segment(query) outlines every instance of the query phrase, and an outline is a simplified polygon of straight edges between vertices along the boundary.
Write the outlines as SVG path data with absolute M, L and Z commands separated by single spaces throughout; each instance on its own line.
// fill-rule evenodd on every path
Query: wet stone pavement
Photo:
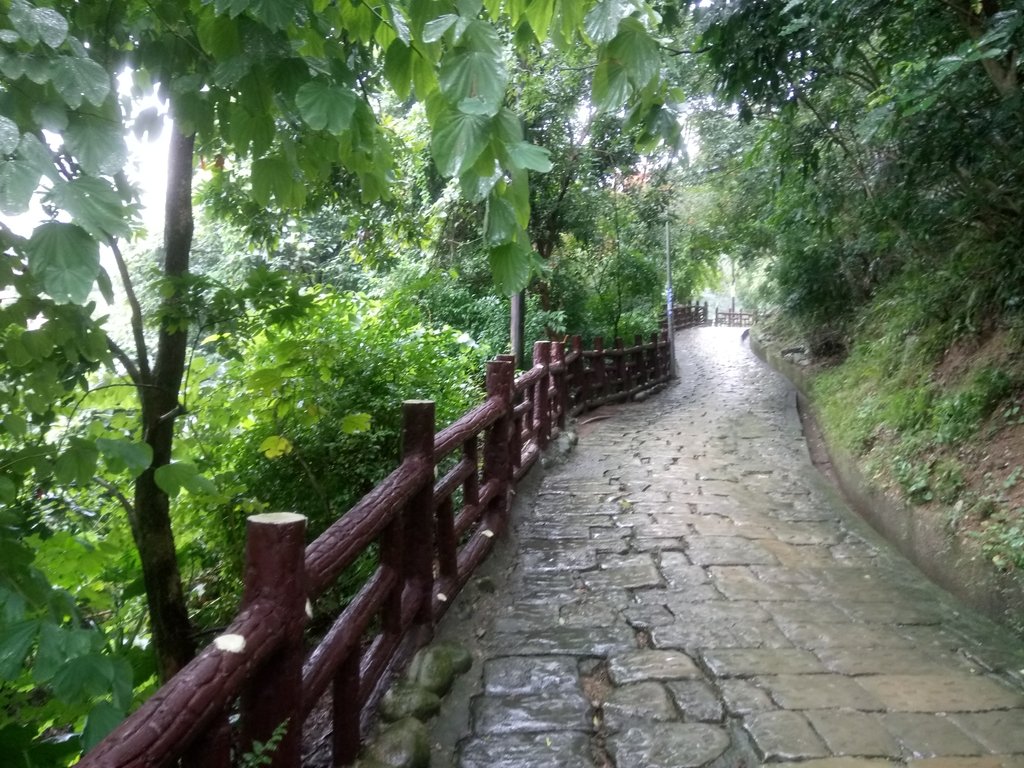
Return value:
M 447 703 L 435 730 L 449 746 L 443 762 L 464 768 L 669 768 L 783 765 L 829 768 L 904 766 L 947 768 L 1024 767 L 1024 645 L 927 581 L 848 510 L 810 464 L 789 384 L 751 355 L 736 329 L 705 328 L 679 333 L 680 382 L 646 401 L 616 409 L 614 416 L 584 426 L 581 441 L 566 463 L 547 472 L 531 505 L 520 505 L 512 547 L 488 609 L 454 616 L 441 632 L 473 638 L 477 660 L 459 701 Z

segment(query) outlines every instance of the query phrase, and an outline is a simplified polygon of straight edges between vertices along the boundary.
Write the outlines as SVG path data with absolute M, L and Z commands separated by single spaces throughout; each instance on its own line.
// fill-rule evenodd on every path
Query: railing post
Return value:
M 661 355 L 659 347 L 659 333 L 655 332 L 651 334 L 650 345 L 650 358 L 649 369 L 651 382 L 655 382 L 660 379 L 661 363 Z
M 634 385 L 642 387 L 647 383 L 647 374 L 643 346 L 643 339 L 641 334 L 634 334 L 634 349 L 632 367 L 634 372 L 633 377 Z
M 556 369 L 552 376 L 555 392 L 555 425 L 561 430 L 565 430 L 568 408 L 569 408 L 568 377 L 565 361 L 566 354 L 565 349 L 565 342 L 557 341 L 552 343 L 551 363 Z
M 617 382 L 618 393 L 624 395 L 623 400 L 631 388 L 630 384 L 627 366 L 627 359 L 622 338 L 616 336 L 615 343 Z
M 254 741 L 267 742 L 279 728 L 284 727 L 283 736 L 270 757 L 270 768 L 300 768 L 302 740 L 302 691 L 303 631 L 308 619 L 304 563 L 306 517 L 292 513 L 271 513 L 249 516 L 247 525 L 245 587 L 242 602 L 243 609 L 257 603 L 273 605 L 267 619 L 281 624 L 282 635 L 278 650 L 250 680 L 242 692 L 240 706 L 243 752 L 249 751 Z
M 673 372 L 673 363 L 671 351 L 671 345 L 672 341 L 669 337 L 668 332 L 662 334 L 661 342 L 664 346 L 664 353 L 661 358 L 662 367 L 661 376 L 666 380 L 671 379 Z
M 494 534 L 500 533 L 504 528 L 513 469 L 510 452 L 518 447 L 518 440 L 511 435 L 514 425 L 513 410 L 514 406 L 513 395 L 514 369 L 511 363 L 501 360 L 488 362 L 486 385 L 488 399 L 497 398 L 504 403 L 504 415 L 489 428 L 485 439 L 483 477 L 485 483 L 498 482 L 499 490 L 490 503 L 485 520 Z
M 403 438 L 402 443 L 403 461 L 420 461 L 423 466 L 420 487 L 405 508 L 404 537 L 406 544 L 406 558 L 405 579 L 413 591 L 415 601 L 418 606 L 414 622 L 430 629 L 433 618 L 434 511 L 433 498 L 435 415 L 435 402 L 424 400 L 410 400 L 403 403 Z
M 533 354 L 533 367 L 542 366 L 545 372 L 537 381 L 535 385 L 533 401 L 534 409 L 534 438 L 538 448 L 542 450 L 546 448 L 549 442 L 551 429 L 551 422 L 549 404 L 551 345 L 551 341 L 538 341 L 534 343 Z
M 603 337 L 599 337 L 594 338 L 595 354 L 593 360 L 595 376 L 595 388 L 598 394 L 598 398 L 603 398 L 607 393 L 605 355 Z
M 703 324 L 709 324 L 709 304 L 706 300 L 703 307 Z
M 573 374 L 574 384 L 577 384 L 579 389 L 579 402 L 581 409 L 585 409 L 589 400 L 589 394 L 590 388 L 586 360 L 583 353 L 582 338 L 578 335 L 572 336 L 572 348 L 576 355 L 575 366 Z
M 511 429 L 508 446 L 508 451 L 511 463 L 510 470 L 510 477 L 521 463 L 522 451 L 523 421 L 523 415 L 517 415 L 513 412 L 510 418 Z M 509 392 L 510 404 L 514 408 L 517 398 L 514 386 L 516 371 L 515 355 L 498 355 L 495 360 L 508 363 L 510 367 L 512 382 Z M 490 372 L 488 367 L 488 377 Z

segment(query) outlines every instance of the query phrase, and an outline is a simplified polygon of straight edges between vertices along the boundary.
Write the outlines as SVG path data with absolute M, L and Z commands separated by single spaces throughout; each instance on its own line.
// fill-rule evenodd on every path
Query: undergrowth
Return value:
M 1009 569 L 1024 567 L 1024 487 L 1019 449 L 1024 443 L 1024 363 L 1020 351 L 1024 335 L 1010 324 L 990 323 L 982 329 L 943 309 L 954 301 L 952 295 L 939 302 L 934 284 L 925 286 L 920 277 L 907 277 L 895 283 L 873 301 L 859 319 L 845 360 L 821 371 L 811 383 L 824 428 L 834 442 L 861 459 L 875 481 L 915 504 L 933 506 L 936 514 L 944 514 L 951 533 L 978 538 L 983 551 L 998 568 Z

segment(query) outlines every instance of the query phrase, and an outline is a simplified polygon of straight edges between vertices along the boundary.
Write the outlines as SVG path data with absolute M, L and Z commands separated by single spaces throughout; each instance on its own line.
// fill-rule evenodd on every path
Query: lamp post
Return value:
M 669 374 L 673 379 L 676 375 L 676 363 L 674 335 L 673 300 L 670 237 L 670 229 L 669 220 L 665 219 L 665 247 L 666 269 L 666 309 L 669 356 Z

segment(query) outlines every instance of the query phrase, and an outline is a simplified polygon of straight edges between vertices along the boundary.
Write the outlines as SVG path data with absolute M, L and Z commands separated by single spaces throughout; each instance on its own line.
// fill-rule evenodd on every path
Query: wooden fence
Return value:
M 735 311 L 734 309 L 723 311 L 716 309 L 714 325 L 719 326 L 746 327 L 754 324 L 757 319 L 757 314 L 752 312 Z
M 326 692 L 332 692 L 333 758 L 336 767 L 353 763 L 378 701 L 391 679 L 432 636 L 434 625 L 506 528 L 511 490 L 565 425 L 567 417 L 608 402 L 624 400 L 668 381 L 671 375 L 668 336 L 662 332 L 625 348 L 620 338 L 609 349 L 597 338 L 594 350 L 583 350 L 578 336 L 567 349 L 562 342 L 537 342 L 531 369 L 514 378 L 513 363 L 503 358 L 488 363 L 485 402 L 436 434 L 433 401 L 405 402 L 401 464 L 381 483 L 309 545 L 305 546 L 305 517 L 288 512 L 250 516 L 247 527 L 245 586 L 240 610 L 229 627 L 78 763 L 78 768 L 227 768 L 258 741 L 264 743 L 284 724 L 283 737 L 272 754 L 270 768 L 300 768 L 303 723 Z M 304 628 L 312 616 L 314 603 L 363 552 L 377 545 L 379 566 L 311 651 L 307 649 Z
M 709 317 L 709 305 L 707 301 L 702 305 L 697 302 L 691 304 L 677 304 L 673 306 L 672 318 L 674 330 L 706 325 L 710 324 Z M 663 315 L 661 325 L 663 331 L 667 329 L 667 321 Z

